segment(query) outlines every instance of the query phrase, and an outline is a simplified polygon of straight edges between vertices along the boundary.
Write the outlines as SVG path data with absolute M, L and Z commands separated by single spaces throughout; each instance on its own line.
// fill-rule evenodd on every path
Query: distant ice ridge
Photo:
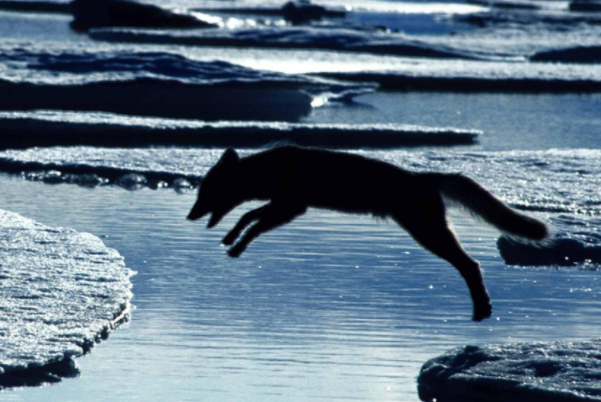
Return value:
M 584 342 L 522 343 L 478 346 L 464 346 L 450 351 L 425 363 L 418 378 L 418 391 L 420 398 L 424 401 L 453 402 L 467 401 L 482 402 L 530 402 L 534 401 L 557 402 L 584 402 L 601 401 L 601 339 Z
M 377 82 L 384 89 L 423 91 L 485 92 L 548 92 L 552 93 L 571 92 L 601 92 L 601 71 L 596 64 L 600 62 L 601 36 L 601 27 L 582 24 L 568 27 L 535 26 L 505 26 L 481 29 L 454 35 L 434 37 L 419 37 L 422 42 L 456 48 L 468 53 L 485 51 L 491 49 L 518 59 L 513 61 L 484 61 L 440 60 L 434 63 L 420 57 L 391 68 L 365 68 L 361 70 L 323 70 L 314 72 L 324 77 L 363 82 Z
M 386 55 L 435 58 L 486 60 L 499 60 L 511 57 L 483 49 L 469 51 L 447 44 L 426 41 L 401 34 L 386 33 L 368 30 L 360 30 L 331 27 L 321 27 L 303 26 L 301 27 L 266 27 L 253 29 L 189 30 L 170 31 L 126 28 L 103 28 L 91 30 L 89 34 L 93 39 L 115 42 L 126 42 L 199 46 L 281 48 L 292 49 L 311 49 L 371 53 Z
M 62 13 L 70 13 L 70 0 L 0 0 L 0 9 L 3 10 L 27 12 Z
M 80 30 L 86 30 L 92 27 L 105 26 L 135 26 L 171 28 L 207 28 L 216 27 L 216 25 L 206 21 L 201 20 L 190 14 L 182 12 L 177 12 L 143 2 L 128 0 L 73 0 L 70 5 L 74 18 L 71 27 Z
M 14 213 L 0 210 L 0 298 L 2 302 L 0 325 L 0 388 L 57 382 L 63 377 L 72 377 L 78 375 L 78 369 L 73 359 L 86 353 L 120 323 L 128 319 L 131 294 L 130 271 L 125 267 L 123 259 L 116 251 L 105 247 L 101 240 L 90 234 L 77 232 L 70 229 L 48 227 Z
M 343 8 L 348 11 L 387 13 L 398 14 L 439 14 L 443 15 L 458 14 L 467 14 L 486 11 L 489 8 L 477 5 L 459 3 L 455 0 L 438 0 L 435 2 L 397 1 L 391 0 L 312 0 L 312 3 L 333 8 Z M 239 1 L 227 3 L 226 7 L 233 9 L 240 8 L 246 10 L 256 9 L 275 8 L 280 7 L 288 0 L 237 0 Z M 225 3 L 221 0 L 205 0 L 202 5 L 203 9 L 214 8 L 223 8 Z M 160 0 L 148 0 L 156 3 Z
M 522 56 L 531 61 L 542 62 L 569 63 L 597 63 L 601 62 L 600 50 L 601 46 L 601 19 L 593 24 L 581 23 L 538 23 L 534 21 L 525 24 L 503 23 L 486 28 L 464 32 L 455 35 L 444 37 L 431 37 L 426 40 L 471 51 L 480 51 L 492 48 L 499 52 L 516 56 Z M 525 13 L 536 15 L 537 13 Z
M 124 116 L 106 113 L 84 113 L 53 111 L 31 112 L 0 112 L 0 130 L 2 137 L 0 149 L 44 146 L 87 145 L 109 147 L 138 147 L 152 145 L 207 146 L 260 147 L 276 143 L 289 143 L 308 146 L 324 146 L 350 149 L 355 148 L 393 148 L 413 146 L 444 146 L 473 144 L 482 133 L 477 130 L 470 130 L 447 127 L 429 127 L 392 124 L 317 124 L 274 122 L 257 122 L 223 121 L 214 123 L 196 120 L 179 120 Z
M 33 50 L 11 47 L 0 52 L 0 91 L 11 96 L 0 97 L 0 109 L 11 110 L 52 109 L 102 111 L 127 114 L 211 120 L 295 120 L 310 112 L 314 99 L 348 100 L 356 95 L 376 90 L 377 84 L 354 84 L 324 79 L 255 70 L 222 61 L 199 61 L 172 53 L 117 51 L 90 52 L 82 51 L 55 52 L 38 48 Z

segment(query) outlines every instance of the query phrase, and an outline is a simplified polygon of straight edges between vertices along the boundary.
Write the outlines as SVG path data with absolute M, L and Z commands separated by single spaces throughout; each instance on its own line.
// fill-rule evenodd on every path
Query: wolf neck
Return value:
M 237 185 L 240 190 L 240 195 L 243 201 L 241 202 L 257 200 L 266 200 L 273 199 L 278 191 L 278 184 L 291 178 L 285 177 L 284 166 L 279 166 L 257 158 L 247 157 L 240 160 L 240 172 Z

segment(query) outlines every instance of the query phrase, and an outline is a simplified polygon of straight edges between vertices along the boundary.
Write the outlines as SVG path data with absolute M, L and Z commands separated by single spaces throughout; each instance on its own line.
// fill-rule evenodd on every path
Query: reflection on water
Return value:
M 218 243 L 239 212 L 211 231 L 184 219 L 196 195 L 178 195 L 169 190 L 128 192 L 117 188 L 85 189 L 67 185 L 50 186 L 1 175 L 0 208 L 10 210 L 52 226 L 66 226 L 96 234 L 125 257 L 128 267 L 139 272 L 133 279 L 136 309 L 131 324 L 112 334 L 110 340 L 79 361 L 83 377 L 43 389 L 25 389 L 3 393 L 3 400 L 20 401 L 141 400 L 187 401 L 200 398 L 204 401 L 303 401 L 327 399 L 385 401 L 417 401 L 415 378 L 423 362 L 457 345 L 515 341 L 576 340 L 594 337 L 600 324 L 597 272 L 566 269 L 505 267 L 495 250 L 495 232 L 474 225 L 467 219 L 456 219 L 455 228 L 467 250 L 482 263 L 494 306 L 494 317 L 478 325 L 470 322 L 471 304 L 465 284 L 451 267 L 426 253 L 391 223 L 379 222 L 367 217 L 342 215 L 325 211 L 311 211 L 293 223 L 263 236 L 238 261 L 227 258 Z

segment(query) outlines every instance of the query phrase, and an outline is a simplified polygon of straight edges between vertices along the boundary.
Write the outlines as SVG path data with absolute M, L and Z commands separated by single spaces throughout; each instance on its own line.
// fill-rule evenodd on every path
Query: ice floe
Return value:
M 466 346 L 454 349 L 425 363 L 418 378 L 418 390 L 420 398 L 424 401 L 453 402 L 465 401 L 484 402 L 528 402 L 535 401 L 558 402 L 601 401 L 601 340 L 582 342 L 522 343 L 476 346 Z
M 535 244 L 523 243 L 517 240 L 504 236 L 498 239 L 497 244 L 500 254 L 506 263 L 510 265 L 533 266 L 546 266 L 550 265 L 563 266 L 571 266 L 581 264 L 595 264 L 597 267 L 601 262 L 601 246 L 598 244 L 589 245 L 581 240 L 574 238 L 556 238 L 542 244 Z
M 583 12 L 601 12 L 601 2 L 597 0 L 574 0 L 570 2 L 569 7 L 570 11 Z
M 340 7 L 336 8 L 328 8 L 311 2 L 307 0 L 296 1 L 287 1 L 283 6 L 273 7 L 261 5 L 246 7 L 234 4 L 228 7 L 224 7 L 220 5 L 216 7 L 200 8 L 193 8 L 189 10 L 193 12 L 220 13 L 243 15 L 278 16 L 282 17 L 286 20 L 296 24 L 319 20 L 326 17 L 343 18 L 346 13 L 345 9 Z
M 406 68 L 406 72 L 400 71 L 329 72 L 313 73 L 317 76 L 356 82 L 374 82 L 379 84 L 381 89 L 408 91 L 433 91 L 465 93 L 493 92 L 506 93 L 596 93 L 601 92 L 601 82 L 596 71 L 575 71 L 570 68 L 538 68 L 530 64 L 508 64 L 496 63 L 492 66 L 474 65 L 474 69 L 463 71 L 463 76 L 452 76 L 453 72 L 462 74 L 459 70 L 443 70 L 441 66 L 429 66 L 421 71 L 414 66 Z M 518 73 L 512 76 L 509 71 Z M 508 70 L 503 71 L 503 67 L 507 66 Z M 497 72 L 501 76 L 494 76 Z
M 93 27 L 110 26 L 125 26 L 175 28 L 214 28 L 218 25 L 200 19 L 191 14 L 176 12 L 150 4 L 129 0 L 73 0 L 70 5 L 74 17 L 72 27 L 79 30 L 86 30 Z
M 0 109 L 9 110 L 50 109 L 103 111 L 128 114 L 211 120 L 231 119 L 238 120 L 295 120 L 309 112 L 315 98 L 348 100 L 356 95 L 372 91 L 376 88 L 376 84 L 354 84 L 301 76 L 255 70 L 222 61 L 197 61 L 177 54 L 156 52 L 81 52 L 76 51 L 56 53 L 39 49 L 29 50 L 13 46 L 0 53 L 0 88 L 7 96 L 0 97 Z
M 443 146 L 473 144 L 482 133 L 480 131 L 446 127 L 439 128 L 396 124 L 308 124 L 304 123 L 223 121 L 214 123 L 195 120 L 176 120 L 122 116 L 104 113 L 47 112 L 0 112 L 0 130 L 2 134 L 1 148 L 25 148 L 35 146 L 85 145 L 109 147 L 139 147 L 153 145 L 206 146 L 225 147 L 229 146 L 250 148 L 279 143 L 290 143 L 300 145 L 345 148 L 390 148 L 414 146 Z
M 539 52 L 530 57 L 531 60 L 536 61 L 561 62 L 574 63 L 601 63 L 601 46 L 577 46 L 577 47 L 557 49 Z
M 70 4 L 70 0 L 0 0 L 0 10 L 4 10 L 26 12 L 60 13 L 67 14 L 71 12 Z
M 122 257 L 114 250 L 105 247 L 101 240 L 90 234 L 77 232 L 70 229 L 49 227 L 11 212 L 0 210 L 0 296 L 2 300 L 0 327 L 0 388 L 57 382 L 63 377 L 77 376 L 78 370 L 73 359 L 86 353 L 99 341 L 106 338 L 109 332 L 129 317 L 130 281 L 131 271 L 126 268 Z
M 200 46 L 239 47 L 333 50 L 340 51 L 416 57 L 481 60 L 486 59 L 497 60 L 508 56 L 491 51 L 481 50 L 471 52 L 445 44 L 425 41 L 399 33 L 386 33 L 370 30 L 362 30 L 331 27 L 299 26 L 295 27 L 273 27 L 213 30 L 175 30 L 171 31 L 123 28 L 101 28 L 91 30 L 89 34 L 93 39 L 104 41 Z

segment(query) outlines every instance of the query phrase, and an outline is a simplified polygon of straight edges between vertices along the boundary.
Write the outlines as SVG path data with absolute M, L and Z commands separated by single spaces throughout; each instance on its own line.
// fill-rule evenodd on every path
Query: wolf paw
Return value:
M 245 247 L 239 244 L 229 249 L 227 253 L 229 257 L 236 258 L 237 258 L 244 252 L 245 248 Z
M 238 234 L 230 232 L 222 239 L 222 244 L 228 246 L 232 245 L 236 239 Z
M 480 322 L 485 319 L 490 318 L 492 314 L 492 304 L 490 302 L 481 304 L 475 306 L 472 321 L 476 322 Z

